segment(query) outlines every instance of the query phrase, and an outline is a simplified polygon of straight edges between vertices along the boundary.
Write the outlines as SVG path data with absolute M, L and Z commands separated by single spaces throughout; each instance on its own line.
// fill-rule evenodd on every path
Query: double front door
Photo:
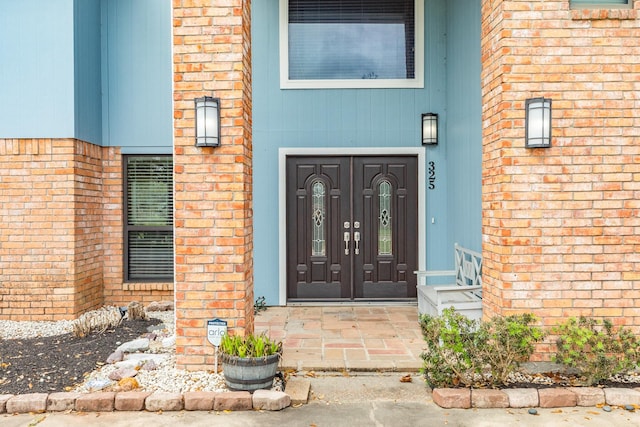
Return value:
M 322 157 L 300 156 L 288 156 L 286 162 L 287 286 L 288 300 L 386 300 L 415 298 L 416 294 L 417 245 L 418 238 L 417 203 L 417 156 L 326 156 Z

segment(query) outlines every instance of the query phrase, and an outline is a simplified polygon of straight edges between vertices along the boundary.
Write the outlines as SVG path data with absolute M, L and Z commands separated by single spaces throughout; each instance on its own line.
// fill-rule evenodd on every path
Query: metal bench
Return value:
M 454 247 L 455 257 L 455 270 L 425 271 L 415 271 L 417 278 L 417 288 L 419 313 L 436 316 L 441 315 L 443 310 L 452 307 L 458 312 L 472 319 L 480 320 L 482 316 L 482 282 L 481 278 L 482 262 L 482 257 L 480 253 L 462 247 L 456 243 Z M 431 277 L 454 277 L 454 283 L 429 285 L 426 280 Z

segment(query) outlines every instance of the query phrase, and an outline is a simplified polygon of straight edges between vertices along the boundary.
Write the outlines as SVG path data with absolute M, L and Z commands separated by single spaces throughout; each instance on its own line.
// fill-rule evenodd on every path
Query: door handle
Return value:
M 359 255 L 359 247 L 360 237 L 360 233 L 359 231 L 354 232 L 354 233 L 355 251 L 354 249 L 355 255 Z
M 349 255 L 349 246 L 350 236 L 350 232 L 346 231 L 348 232 L 344 232 L 343 237 L 345 243 L 345 247 L 344 252 L 345 250 L 345 255 Z

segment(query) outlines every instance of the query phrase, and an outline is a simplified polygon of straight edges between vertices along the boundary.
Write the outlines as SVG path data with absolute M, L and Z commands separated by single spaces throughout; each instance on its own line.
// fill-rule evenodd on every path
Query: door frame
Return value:
M 278 186 L 278 204 L 279 222 L 278 226 L 279 240 L 279 305 L 283 306 L 287 304 L 286 265 L 286 225 L 287 221 L 286 214 L 286 160 L 288 156 L 395 156 L 400 155 L 417 157 L 418 163 L 418 246 L 418 269 L 423 271 L 426 267 L 426 237 L 424 232 L 426 228 L 426 201 L 425 164 L 426 152 L 424 147 L 395 147 L 389 148 L 371 147 L 343 148 L 339 147 L 295 148 L 284 147 L 279 149 L 278 156 L 279 179 Z

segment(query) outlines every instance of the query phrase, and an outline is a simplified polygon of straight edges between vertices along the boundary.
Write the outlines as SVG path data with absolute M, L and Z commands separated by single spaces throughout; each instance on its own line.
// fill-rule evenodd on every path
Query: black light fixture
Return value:
M 206 96 L 195 99 L 195 117 L 196 147 L 216 147 L 220 145 L 220 99 Z
M 551 124 L 552 100 L 545 98 L 530 98 L 525 101 L 526 116 L 525 117 L 525 148 L 547 148 L 551 146 L 551 139 L 552 129 Z
M 422 145 L 437 145 L 438 141 L 438 114 L 432 113 L 423 113 L 422 116 Z

